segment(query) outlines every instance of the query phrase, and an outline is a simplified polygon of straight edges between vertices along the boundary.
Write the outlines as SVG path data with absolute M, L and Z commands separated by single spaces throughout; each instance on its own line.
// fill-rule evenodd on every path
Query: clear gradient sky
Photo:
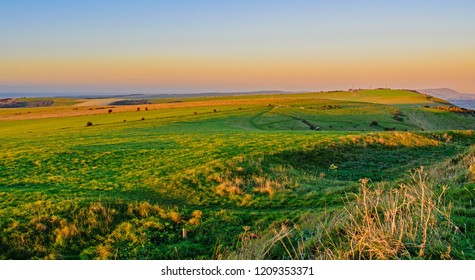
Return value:
M 51 0 L 0 0 L 0 92 L 152 92 L 161 93 L 223 91 L 240 91 L 274 89 L 287 90 L 313 90 L 346 89 L 354 86 L 363 88 L 389 86 L 393 88 L 427 88 L 448 87 L 463 92 L 475 93 L 475 1 L 471 0 L 346 0 L 327 1 L 283 0 L 175 0 L 159 1 L 83 0 L 79 1 Z

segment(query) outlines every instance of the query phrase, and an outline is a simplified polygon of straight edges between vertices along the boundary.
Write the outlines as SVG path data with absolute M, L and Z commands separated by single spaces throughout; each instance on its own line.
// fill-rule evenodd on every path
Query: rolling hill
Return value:
M 399 259 L 474 259 L 475 224 L 471 205 L 475 192 L 474 176 L 475 114 L 467 110 L 455 110 L 444 100 L 407 90 L 362 90 L 352 91 L 236 95 L 146 99 L 152 104 L 132 105 L 102 105 L 77 106 L 79 100 L 64 100 L 62 106 L 0 109 L 1 152 L 0 157 L 0 258 L 5 259 Z

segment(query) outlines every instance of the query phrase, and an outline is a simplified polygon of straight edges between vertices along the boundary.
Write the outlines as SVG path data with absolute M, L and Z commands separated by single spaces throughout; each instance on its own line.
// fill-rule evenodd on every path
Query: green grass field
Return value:
M 71 115 L 75 100 L 64 100 L 50 108 L 0 109 L 0 258 L 7 259 L 290 259 L 475 259 L 475 212 L 473 206 L 475 195 L 475 116 L 435 109 L 446 102 L 410 91 L 392 90 L 188 98 L 169 104 L 174 100 L 157 100 L 145 110 L 145 105 L 113 109 L 112 114 L 101 108 L 84 109 L 83 115 Z M 385 210 L 399 218 L 415 211 L 422 214 L 412 222 L 403 221 L 386 231 L 389 217 Z M 428 178 L 414 182 L 410 172 L 422 166 Z M 368 226 L 370 233 L 382 233 L 373 239 L 364 234 L 362 225 L 380 225 L 377 230 Z M 409 208 L 423 189 L 418 208 Z M 403 203 L 391 209 L 389 201 L 395 203 L 403 198 Z M 406 228 L 412 235 L 404 235 L 395 229 Z M 366 200 L 366 187 L 374 200 Z M 405 192 L 398 192 L 403 185 Z

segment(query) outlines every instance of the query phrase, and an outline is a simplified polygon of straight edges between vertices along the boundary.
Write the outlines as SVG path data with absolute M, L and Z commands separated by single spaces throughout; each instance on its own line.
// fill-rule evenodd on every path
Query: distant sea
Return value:
M 12 93 L 0 92 L 0 98 L 13 98 L 34 97 L 73 97 L 71 98 L 80 97 L 92 97 L 92 98 L 100 96 L 100 97 L 115 96 L 119 95 L 121 94 L 113 93 L 76 93 L 46 92 L 35 92 L 29 93 L 31 92 L 23 93 Z M 128 95 L 124 93 L 123 95 Z
M 448 101 L 455 105 L 463 108 L 475 110 L 475 100 L 450 100 Z
M 14 98 L 33 97 L 52 97 L 63 96 L 67 96 L 68 94 L 60 93 L 56 93 L 38 92 L 29 92 L 21 93 L 23 92 L 18 93 L 12 92 L 13 93 L 5 92 L 0 92 L 0 98 Z

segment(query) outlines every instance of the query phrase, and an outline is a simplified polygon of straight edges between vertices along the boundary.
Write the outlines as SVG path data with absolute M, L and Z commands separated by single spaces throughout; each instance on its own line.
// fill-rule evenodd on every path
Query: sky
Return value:
M 337 0 L 333 1 L 279 0 L 187 0 L 161 1 L 83 0 L 79 1 L 49 0 L 0 0 L 0 92 L 103 93 L 178 93 L 221 91 L 288 90 L 293 91 L 383 87 L 416 89 L 445 87 L 468 93 L 475 93 L 475 1 L 471 0 L 387 0 Z

